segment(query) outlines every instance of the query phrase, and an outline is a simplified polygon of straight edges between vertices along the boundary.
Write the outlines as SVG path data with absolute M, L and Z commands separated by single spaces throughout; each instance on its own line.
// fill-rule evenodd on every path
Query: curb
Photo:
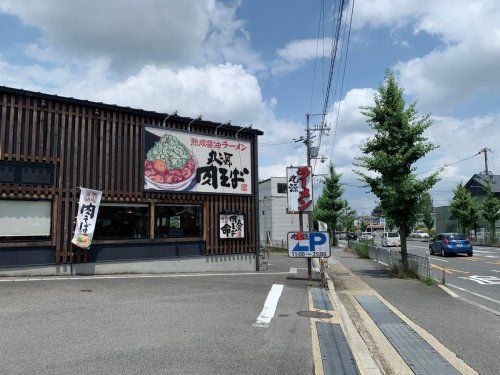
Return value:
M 328 292 L 329 296 L 340 316 L 340 322 L 350 347 L 355 358 L 359 370 L 361 374 L 372 375 L 381 375 L 382 372 L 374 360 L 369 350 L 364 341 L 355 327 L 346 310 L 336 292 L 333 284 L 327 272 L 324 272 L 328 288 Z

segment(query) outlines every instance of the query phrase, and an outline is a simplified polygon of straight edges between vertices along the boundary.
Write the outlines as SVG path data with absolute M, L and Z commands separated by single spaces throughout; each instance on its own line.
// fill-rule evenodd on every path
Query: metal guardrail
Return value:
M 369 258 L 379 263 L 386 265 L 390 267 L 394 265 L 400 265 L 402 260 L 400 251 L 378 246 L 364 244 L 358 241 L 348 240 L 348 247 L 351 248 L 354 243 L 362 244 L 367 246 L 368 254 Z M 410 268 L 414 269 L 420 277 L 426 277 L 431 275 L 431 271 L 429 257 L 408 253 L 408 261 Z

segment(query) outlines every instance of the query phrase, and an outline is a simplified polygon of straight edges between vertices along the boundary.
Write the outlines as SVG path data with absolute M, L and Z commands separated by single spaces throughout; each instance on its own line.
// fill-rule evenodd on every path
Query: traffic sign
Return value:
M 311 258 L 330 257 L 331 254 L 329 242 L 329 236 L 328 232 L 288 232 L 288 251 L 289 257 L 298 258 Z

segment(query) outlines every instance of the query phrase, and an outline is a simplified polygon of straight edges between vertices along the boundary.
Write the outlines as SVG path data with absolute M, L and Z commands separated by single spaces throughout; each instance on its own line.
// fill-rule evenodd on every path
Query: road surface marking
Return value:
M 472 276 L 465 277 L 461 277 L 459 278 L 474 281 L 481 285 L 500 285 L 500 278 L 499 278 L 495 276 L 486 276 L 470 275 Z
M 470 274 L 470 272 L 453 269 L 445 267 L 445 268 L 432 264 L 431 267 L 432 268 L 438 269 L 445 272 L 446 273 L 452 274 L 454 272 L 462 273 L 466 274 Z
M 459 298 L 459 296 L 455 293 L 445 286 L 440 284 L 438 284 L 438 288 L 439 287 L 447 293 L 454 298 Z
M 152 278 L 165 278 L 188 277 L 222 276 L 238 276 L 257 275 L 261 276 L 268 275 L 286 275 L 290 272 L 236 272 L 232 273 L 214 273 L 202 274 L 204 273 L 196 274 L 166 274 L 144 275 L 105 275 L 83 276 L 78 276 L 34 277 L 0 277 L 0 282 L 15 282 L 38 281 L 57 281 L 80 280 L 97 280 L 120 279 L 129 279 Z
M 295 267 L 290 267 L 289 269 L 289 273 L 292 274 L 297 274 L 297 268 Z
M 495 303 L 500 304 L 500 301 L 494 299 L 468 290 L 464 288 L 462 288 L 452 284 L 447 284 L 447 286 L 450 286 L 454 288 L 471 294 L 476 296 L 487 300 Z
M 489 251 L 479 250 L 474 250 L 474 252 L 479 253 L 483 253 L 490 254 L 493 252 Z
M 498 256 L 489 255 L 485 255 L 486 258 L 498 258 Z
M 283 290 L 284 285 L 280 284 L 273 284 L 265 302 L 263 309 L 257 319 L 253 326 L 266 328 L 269 327 L 271 321 L 274 316 L 277 306 L 280 297 Z
M 430 256 L 430 259 L 443 262 L 449 262 L 449 260 L 442 259 L 437 257 L 438 256 Z
M 492 272 L 499 272 L 500 274 L 500 270 L 492 270 Z

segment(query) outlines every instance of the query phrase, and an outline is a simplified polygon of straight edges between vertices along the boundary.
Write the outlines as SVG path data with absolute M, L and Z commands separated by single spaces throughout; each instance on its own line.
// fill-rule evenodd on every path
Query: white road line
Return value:
M 434 256 L 430 256 L 429 258 L 433 260 L 434 262 L 434 260 L 444 262 L 449 262 L 449 261 L 444 259 L 438 258 Z
M 500 304 L 500 301 L 494 299 L 477 293 L 470 291 L 464 288 L 459 287 L 452 284 L 446 284 L 446 285 L 471 294 L 476 296 L 487 300 L 495 303 Z
M 38 281 L 57 281 L 80 280 L 96 280 L 119 279 L 129 279 L 152 278 L 165 278 L 188 277 L 222 276 L 239 276 L 256 275 L 260 276 L 269 275 L 286 275 L 290 272 L 236 272 L 232 273 L 220 273 L 192 274 L 169 274 L 147 275 L 114 275 L 98 276 L 100 275 L 92 276 L 70 276 L 48 277 L 1 277 L 0 282 L 15 282 Z
M 474 249 L 474 252 L 481 253 L 490 254 L 493 252 L 489 251 L 486 251 Z
M 493 272 L 499 272 L 500 274 L 500 270 L 490 270 Z
M 269 327 L 271 321 L 274 316 L 279 299 L 283 290 L 284 285 L 280 284 L 273 284 L 265 302 L 263 309 L 257 319 L 253 326 L 266 328 Z
M 297 268 L 295 267 L 290 267 L 289 269 L 289 273 L 292 274 L 297 274 Z
M 438 284 L 438 288 L 439 287 L 445 291 L 447 293 L 454 298 L 458 298 L 459 296 L 455 293 L 445 286 L 440 284 Z

